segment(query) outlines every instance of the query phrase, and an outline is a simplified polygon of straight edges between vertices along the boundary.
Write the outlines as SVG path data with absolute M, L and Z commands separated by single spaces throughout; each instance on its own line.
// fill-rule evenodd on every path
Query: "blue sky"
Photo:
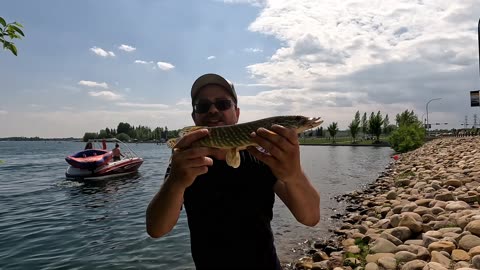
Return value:
M 425 103 L 432 98 L 443 98 L 430 104 L 430 122 L 449 122 L 448 127 L 459 127 L 467 114 L 472 124 L 474 113 L 480 112 L 480 108 L 469 108 L 468 91 L 479 89 L 477 27 L 480 5 L 474 1 L 382 1 L 374 5 L 365 1 L 316 1 L 298 0 L 272 1 L 268 0 L 138 1 L 33 1 L 17 0 L 2 3 L 1 15 L 9 22 L 18 21 L 24 25 L 25 39 L 15 41 L 20 55 L 16 57 L 7 51 L 0 51 L 0 136 L 80 137 L 87 131 L 97 132 L 104 127 L 115 127 L 121 121 L 135 125 L 164 126 L 174 129 L 193 124 L 190 115 L 189 90 L 194 79 L 204 73 L 217 72 L 235 83 L 238 91 L 242 122 L 279 114 L 299 114 L 324 117 L 326 127 L 330 122 L 339 122 L 340 128 L 345 129 L 356 111 L 371 113 L 379 110 L 394 120 L 394 114 L 413 108 L 419 117 L 425 113 Z

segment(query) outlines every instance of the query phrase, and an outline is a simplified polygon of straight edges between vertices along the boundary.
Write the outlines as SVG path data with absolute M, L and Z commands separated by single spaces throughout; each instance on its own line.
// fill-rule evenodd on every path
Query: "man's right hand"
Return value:
M 197 176 L 204 174 L 208 171 L 208 166 L 213 165 L 213 160 L 207 156 L 221 157 L 224 151 L 218 149 L 206 147 L 191 147 L 192 143 L 208 135 L 209 133 L 207 129 L 200 129 L 187 134 L 180 138 L 174 147 L 171 159 L 171 169 L 169 177 L 169 180 L 178 184 L 184 189 L 192 185 Z

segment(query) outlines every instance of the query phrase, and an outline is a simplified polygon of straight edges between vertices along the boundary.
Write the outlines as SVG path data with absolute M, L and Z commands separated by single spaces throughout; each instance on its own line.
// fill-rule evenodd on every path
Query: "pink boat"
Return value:
M 101 180 L 107 178 L 129 175 L 137 172 L 143 161 L 137 154 L 124 143 L 117 139 L 108 139 L 104 140 L 89 140 L 94 146 L 94 148 L 103 141 L 102 146 L 98 146 L 99 149 L 90 149 L 78 152 L 73 155 L 66 157 L 66 161 L 70 164 L 65 173 L 67 179 L 80 180 Z M 101 148 L 106 148 L 106 142 L 112 142 L 121 144 L 123 157 L 117 161 L 112 161 L 112 152 Z

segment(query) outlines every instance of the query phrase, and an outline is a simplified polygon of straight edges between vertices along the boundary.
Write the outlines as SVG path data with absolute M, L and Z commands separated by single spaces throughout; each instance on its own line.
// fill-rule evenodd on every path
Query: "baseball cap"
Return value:
M 195 98 L 203 87 L 207 85 L 212 84 L 218 85 L 224 88 L 228 93 L 232 95 L 235 104 L 237 104 L 237 96 L 233 83 L 232 83 L 221 76 L 217 74 L 212 73 L 208 73 L 203 75 L 196 79 L 192 86 L 191 90 L 191 94 L 192 104 L 193 104 Z

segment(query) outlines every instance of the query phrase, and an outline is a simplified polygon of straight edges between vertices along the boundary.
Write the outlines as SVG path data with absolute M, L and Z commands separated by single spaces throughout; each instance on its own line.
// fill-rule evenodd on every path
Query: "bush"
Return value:
M 410 124 L 408 125 L 402 125 L 396 130 L 392 132 L 388 140 L 394 150 L 402 153 L 410 151 L 418 148 L 423 145 L 425 137 L 425 129 L 417 124 Z
M 121 133 L 117 135 L 116 138 L 121 141 L 125 142 L 129 142 L 130 140 L 130 136 L 124 133 Z

